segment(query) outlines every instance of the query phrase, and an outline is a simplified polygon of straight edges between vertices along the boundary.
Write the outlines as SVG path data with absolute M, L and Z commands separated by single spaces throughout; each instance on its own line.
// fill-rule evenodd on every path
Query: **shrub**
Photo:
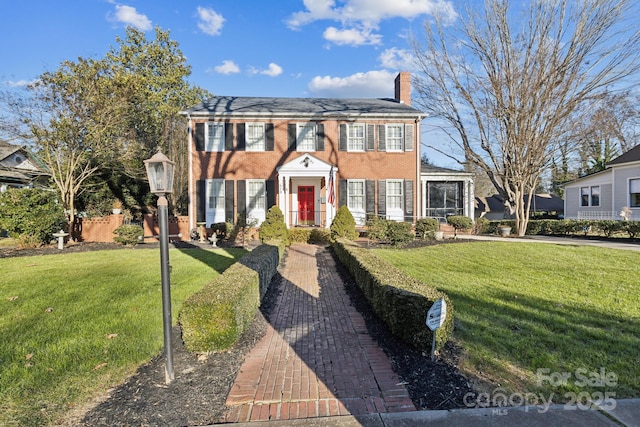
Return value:
M 216 234 L 218 240 L 222 240 L 227 238 L 228 236 L 229 231 L 228 226 L 226 222 L 221 222 L 219 223 L 215 223 L 211 225 L 211 230 L 212 234 Z
M 438 230 L 439 226 L 438 220 L 434 218 L 422 218 L 416 221 L 415 232 L 415 237 L 421 240 L 425 240 L 433 238 L 433 233 Z
M 387 226 L 387 238 L 390 243 L 395 246 L 400 246 L 412 241 L 415 237 L 412 230 L 412 224 L 405 222 L 400 222 L 389 220 Z
M 330 234 L 329 230 L 317 228 L 293 228 L 289 230 L 289 243 L 328 243 L 330 240 Z
M 424 350 L 430 351 L 433 336 L 433 332 L 425 326 L 425 316 L 428 310 L 437 299 L 444 298 L 447 304 L 447 316 L 444 324 L 436 331 L 436 347 L 441 349 L 449 339 L 453 329 L 453 319 L 454 309 L 447 295 L 440 291 L 410 276 L 378 257 L 372 252 L 344 239 L 339 239 L 332 244 L 339 261 L 351 272 L 357 285 L 362 291 L 376 313 L 389 327 L 392 333 L 404 341 Z
M 122 225 L 114 230 L 113 233 L 117 235 L 113 238 L 115 242 L 123 245 L 130 245 L 135 246 L 140 242 L 138 237 L 144 235 L 144 231 L 142 226 L 138 225 L 129 224 L 127 225 Z
M 469 217 L 457 215 L 447 217 L 447 222 L 457 230 L 462 230 L 471 229 L 473 226 L 473 221 Z
M 367 220 L 366 224 L 367 230 L 367 237 L 371 240 L 380 241 L 386 239 L 387 235 L 387 221 L 375 215 L 371 215 Z
M 355 228 L 355 221 L 351 213 L 346 205 L 341 205 L 334 218 L 330 227 L 331 235 L 331 239 L 334 240 L 338 238 L 344 238 L 350 240 L 354 240 L 359 236 Z
M 30 246 L 37 246 L 49 243 L 53 238 L 53 234 L 66 227 L 66 219 L 62 209 L 51 192 L 37 189 L 18 189 L 10 188 L 5 192 L 0 194 L 0 229 L 6 230 L 11 237 L 17 238 Z
M 184 303 L 179 313 L 179 322 L 182 328 L 182 337 L 188 351 L 195 352 L 219 351 L 227 349 L 233 344 L 252 321 L 256 310 L 259 306 L 277 269 L 283 250 L 282 242 L 273 242 L 277 245 L 263 244 L 246 255 L 199 291 L 188 298 Z
M 287 246 L 289 245 L 288 234 L 288 230 L 284 221 L 284 215 L 278 206 L 274 204 L 267 212 L 265 221 L 261 224 L 259 234 L 261 243 L 272 240 L 281 240 Z
M 475 219 L 475 223 L 473 229 L 473 234 L 484 234 L 489 232 L 488 228 L 490 221 L 486 218 L 482 217 Z
M 640 221 L 624 221 L 622 227 L 622 229 L 628 233 L 630 238 L 634 239 L 640 235 Z
M 607 238 L 612 237 L 615 233 L 623 230 L 623 226 L 622 221 L 612 220 L 601 220 L 596 222 L 597 228 L 604 233 Z

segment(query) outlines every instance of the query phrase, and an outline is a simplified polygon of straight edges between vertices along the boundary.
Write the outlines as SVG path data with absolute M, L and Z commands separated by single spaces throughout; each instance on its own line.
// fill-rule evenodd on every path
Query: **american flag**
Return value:
M 334 180 L 334 178 L 333 165 L 330 170 L 328 185 L 328 195 L 327 200 L 330 205 L 334 206 L 335 204 Z

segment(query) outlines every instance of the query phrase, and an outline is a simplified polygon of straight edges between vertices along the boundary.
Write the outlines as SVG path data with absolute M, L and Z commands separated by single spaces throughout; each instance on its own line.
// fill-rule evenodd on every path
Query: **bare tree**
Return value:
M 499 194 L 504 198 L 506 210 L 515 214 L 517 235 L 525 235 L 533 193 L 561 141 L 572 131 L 572 122 L 585 101 L 599 98 L 636 72 L 640 64 L 638 50 L 640 33 L 631 26 L 632 9 L 637 8 L 632 0 L 533 0 L 521 17 L 512 9 L 509 0 L 486 0 L 483 12 L 468 11 L 466 17 L 451 24 L 438 17 L 425 24 L 425 45 L 415 41 L 415 51 L 419 69 L 414 82 L 419 98 L 418 102 L 458 149 L 454 156 L 449 149 L 440 151 L 462 163 L 472 162 L 484 170 Z

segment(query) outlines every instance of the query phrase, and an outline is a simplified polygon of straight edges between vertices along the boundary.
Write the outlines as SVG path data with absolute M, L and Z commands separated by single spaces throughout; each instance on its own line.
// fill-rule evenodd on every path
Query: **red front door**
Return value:
M 298 220 L 299 224 L 310 225 L 314 224 L 314 186 L 298 186 L 298 208 L 299 216 Z

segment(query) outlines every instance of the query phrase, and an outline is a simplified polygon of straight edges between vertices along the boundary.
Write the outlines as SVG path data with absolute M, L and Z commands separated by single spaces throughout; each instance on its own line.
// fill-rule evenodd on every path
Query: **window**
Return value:
M 358 211 L 365 212 L 365 180 L 348 180 L 347 197 L 348 195 L 347 203 L 348 207 L 351 212 Z
M 593 186 L 591 187 L 581 187 L 580 192 L 580 205 L 584 207 L 590 207 L 588 206 L 596 207 L 600 206 L 600 200 L 599 202 L 600 194 L 600 186 Z
M 426 216 L 431 217 L 446 217 L 449 215 L 461 215 L 463 210 L 463 197 L 462 182 L 447 182 L 429 181 L 427 184 L 427 207 Z
M 260 216 L 258 215 L 251 215 L 256 213 L 255 211 L 265 211 L 266 200 L 265 181 L 263 180 L 247 180 L 247 196 L 248 198 L 247 203 L 248 211 L 247 216 L 257 218 Z
M 225 197 L 224 180 L 220 179 L 207 180 L 207 209 L 225 209 Z
M 347 143 L 348 151 L 365 151 L 365 124 L 349 124 L 348 127 Z
M 305 124 L 297 124 L 297 151 L 316 151 L 316 125 L 313 123 L 307 123 Z
M 246 151 L 265 151 L 265 128 L 264 123 L 246 123 Z
M 388 180 L 386 186 L 386 204 L 387 210 L 403 210 L 403 180 Z
M 630 207 L 640 207 L 640 177 L 635 179 L 631 179 L 629 182 L 630 204 Z
M 403 151 L 404 147 L 403 146 L 404 139 L 403 130 L 404 126 L 401 124 L 387 124 L 386 127 L 386 151 Z
M 205 150 L 209 152 L 220 151 L 224 151 L 225 146 L 224 123 L 208 123 L 206 127 L 206 131 L 205 142 L 206 140 Z

